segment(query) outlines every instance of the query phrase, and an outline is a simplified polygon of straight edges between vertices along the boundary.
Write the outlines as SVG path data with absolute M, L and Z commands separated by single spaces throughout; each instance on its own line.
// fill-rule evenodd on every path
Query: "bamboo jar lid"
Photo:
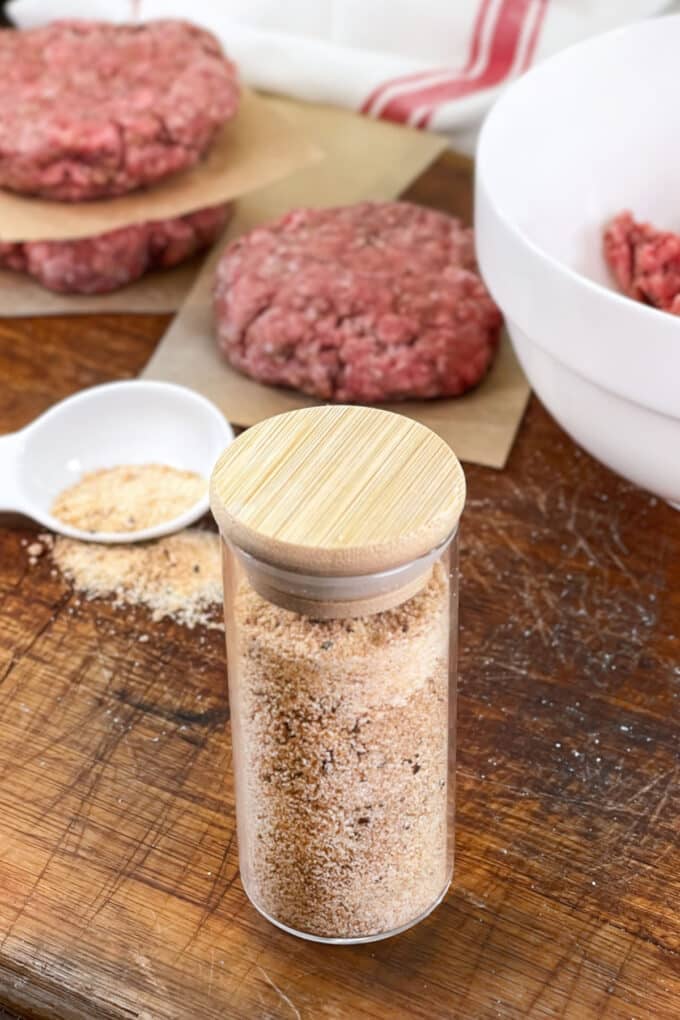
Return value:
M 456 457 L 446 443 L 424 425 L 401 415 L 369 407 L 329 405 L 298 410 L 267 419 L 243 433 L 221 456 L 211 477 L 211 508 L 223 536 L 253 556 L 282 569 L 313 575 L 345 576 L 362 575 L 391 569 L 424 555 L 444 541 L 458 523 L 465 499 L 465 475 Z

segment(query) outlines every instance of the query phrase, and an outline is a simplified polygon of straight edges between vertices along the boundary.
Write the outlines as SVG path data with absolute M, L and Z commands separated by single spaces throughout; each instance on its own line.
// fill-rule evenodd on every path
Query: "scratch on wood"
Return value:
M 636 937 L 632 936 L 626 948 L 623 956 L 615 974 L 608 986 L 606 992 L 606 997 L 600 1005 L 601 1011 L 598 1015 L 601 1019 L 605 1017 L 609 1010 L 613 997 L 626 966 L 633 954 L 636 947 Z
M 300 1011 L 287 995 L 280 989 L 267 973 L 262 966 L 257 965 L 257 968 L 261 973 L 267 982 L 276 992 L 282 1001 L 289 1006 L 296 1020 L 302 1020 Z

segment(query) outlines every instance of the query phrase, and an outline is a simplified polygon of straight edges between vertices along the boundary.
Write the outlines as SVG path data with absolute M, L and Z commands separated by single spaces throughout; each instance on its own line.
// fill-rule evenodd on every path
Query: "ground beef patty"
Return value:
M 616 216 L 604 229 L 604 253 L 605 259 L 622 291 L 630 297 L 680 316 L 680 235 L 658 230 L 649 224 L 636 222 L 630 212 L 626 211 Z
M 236 113 L 239 95 L 235 69 L 212 34 L 182 21 L 163 20 L 134 26 L 85 21 L 63 21 L 27 31 L 0 31 L 0 187 L 60 200 L 75 201 L 123 194 L 197 163 L 220 127 Z
M 257 228 L 229 246 L 218 263 L 215 292 L 218 344 L 233 366 L 264 383 L 288 386 L 327 400 L 363 403 L 457 395 L 477 384 L 486 372 L 497 349 L 501 316 L 477 273 L 472 232 L 445 214 L 407 203 L 364 203 L 336 209 L 294 211 L 266 227 Z
M 62 293 L 85 294 L 107 293 L 129 284 L 150 270 L 171 267 L 211 244 L 225 226 L 231 209 L 230 204 L 208 208 L 177 218 L 132 225 L 94 237 L 74 240 L 13 243 L 0 243 L 0 267 L 23 272 L 33 276 L 48 289 Z

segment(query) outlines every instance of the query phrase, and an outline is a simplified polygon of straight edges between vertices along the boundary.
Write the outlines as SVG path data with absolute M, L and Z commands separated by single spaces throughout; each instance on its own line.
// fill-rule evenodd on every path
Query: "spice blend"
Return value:
M 122 465 L 86 473 L 77 483 L 60 493 L 52 505 L 51 512 L 57 519 L 80 529 L 93 532 L 131 532 L 146 529 L 173 519 L 186 511 L 205 495 L 207 490 L 207 481 L 196 473 L 158 464 Z
M 198 529 L 188 529 L 151 542 L 125 545 L 106 545 L 82 542 L 59 536 L 55 538 L 52 550 L 52 560 L 77 591 L 89 599 L 112 597 L 115 605 L 141 605 L 150 609 L 154 621 L 167 617 L 190 628 L 201 625 L 211 628 L 223 628 L 217 611 L 222 601 L 219 538 L 215 533 Z
M 318 621 L 274 605 L 257 594 L 245 579 L 225 578 L 225 591 L 234 584 L 233 606 L 227 611 L 231 699 L 235 753 L 240 759 L 241 788 L 237 800 L 242 879 L 252 901 L 266 914 L 292 929 L 324 937 L 357 938 L 390 931 L 412 922 L 436 903 L 450 879 L 451 861 L 447 854 L 447 811 L 449 640 L 449 578 L 444 566 L 438 562 L 427 587 L 396 608 L 365 617 Z

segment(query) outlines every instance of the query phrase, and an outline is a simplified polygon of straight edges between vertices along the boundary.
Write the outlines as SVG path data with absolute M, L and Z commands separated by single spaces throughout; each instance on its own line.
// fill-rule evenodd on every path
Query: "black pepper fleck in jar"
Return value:
M 225 451 L 212 474 L 211 503 L 223 540 L 226 633 L 241 878 L 251 902 L 268 920 L 301 937 L 330 942 L 359 942 L 391 936 L 423 919 L 444 897 L 452 876 L 453 848 L 457 622 L 457 528 L 465 497 L 464 473 L 450 448 L 429 429 L 401 415 L 365 407 L 325 406 L 286 413 L 253 426 Z

